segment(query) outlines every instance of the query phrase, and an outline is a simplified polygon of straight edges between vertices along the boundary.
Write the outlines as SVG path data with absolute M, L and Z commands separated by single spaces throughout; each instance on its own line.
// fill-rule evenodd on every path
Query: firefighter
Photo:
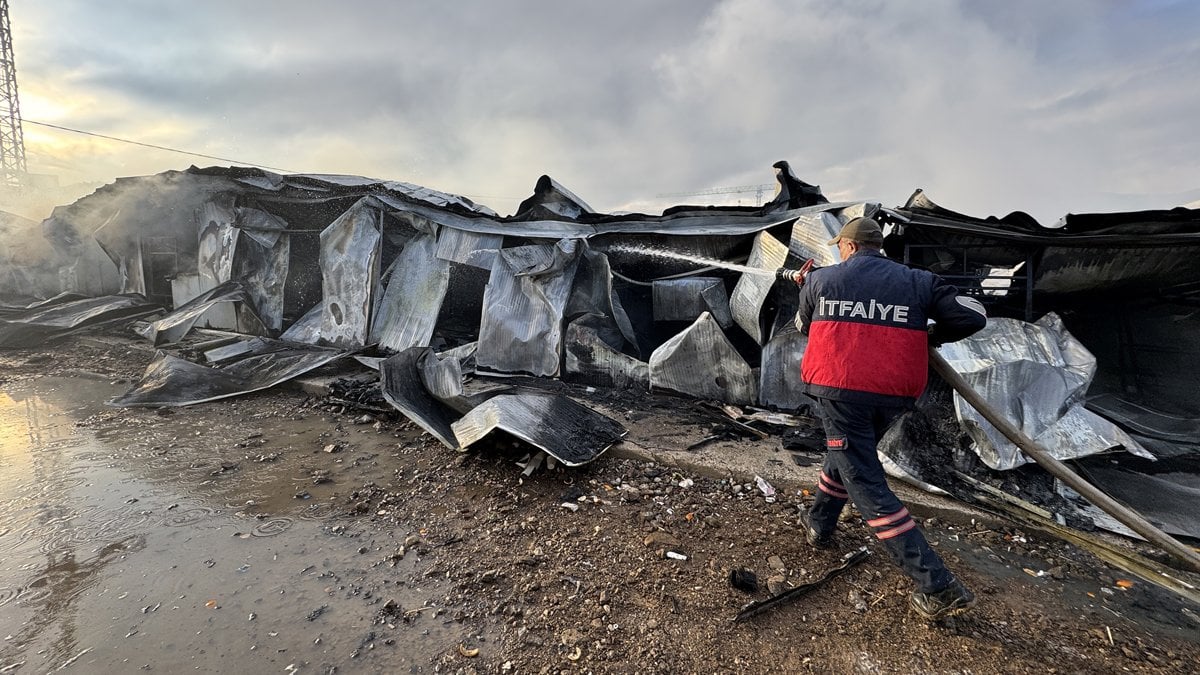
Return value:
M 961 613 L 975 605 L 975 597 L 945 566 L 903 504 L 891 490 L 876 452 L 876 444 L 889 425 L 913 406 L 927 384 L 928 346 L 962 339 L 984 328 L 987 319 L 983 306 L 931 272 L 914 269 L 883 256 L 881 227 L 872 218 L 857 218 L 847 223 L 828 244 L 837 246 L 842 263 L 803 274 L 780 270 L 780 276 L 801 284 L 798 323 L 809 339 L 800 367 L 806 393 L 818 400 L 823 412 L 827 449 L 812 508 L 800 516 L 808 543 L 816 547 L 829 549 L 840 512 L 851 499 L 895 562 L 916 583 L 910 606 L 926 619 L 934 620 Z

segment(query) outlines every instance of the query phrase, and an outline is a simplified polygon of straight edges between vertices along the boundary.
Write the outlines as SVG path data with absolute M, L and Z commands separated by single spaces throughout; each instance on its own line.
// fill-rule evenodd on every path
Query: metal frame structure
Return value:
M 24 180 L 27 169 L 20 112 L 10 23 L 8 9 L 8 0 L 0 0 L 0 185 L 19 186 Z
M 993 304 L 1007 304 L 1023 311 L 1024 321 L 1034 321 L 1034 275 L 1035 257 L 1032 249 L 1027 249 L 1024 263 L 1020 272 L 1009 277 L 1007 286 L 987 287 L 982 283 L 989 277 L 979 271 L 990 266 L 971 259 L 972 252 L 981 252 L 990 248 L 1001 248 L 1001 245 L 966 245 L 920 244 L 905 243 L 903 260 L 907 264 L 912 262 L 913 252 L 917 249 L 936 249 L 956 254 L 955 269 L 939 270 L 938 275 L 956 285 L 966 295 L 974 296 L 986 305 Z

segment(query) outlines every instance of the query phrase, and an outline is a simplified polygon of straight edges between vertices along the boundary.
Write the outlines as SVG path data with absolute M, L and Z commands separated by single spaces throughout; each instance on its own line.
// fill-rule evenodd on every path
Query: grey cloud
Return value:
M 1084 211 L 1097 193 L 1184 192 L 1200 184 L 1192 121 L 1200 96 L 1196 63 L 1200 11 L 1189 3 L 929 1 L 916 10 L 908 3 L 751 0 L 640 2 L 391 2 L 193 3 L 110 2 L 95 6 L 48 0 L 21 12 L 45 22 L 18 47 L 18 65 L 38 78 L 68 78 L 71 86 L 114 102 L 107 115 L 190 120 L 202 135 L 175 144 L 204 152 L 315 171 L 345 171 L 420 182 L 455 192 L 524 196 L 540 173 L 552 174 L 598 208 L 609 209 L 660 192 L 771 182 L 770 162 L 788 158 L 799 175 L 830 193 L 900 204 L 916 186 L 950 208 L 982 215 L 1026 209 L 1045 222 L 1069 210 Z

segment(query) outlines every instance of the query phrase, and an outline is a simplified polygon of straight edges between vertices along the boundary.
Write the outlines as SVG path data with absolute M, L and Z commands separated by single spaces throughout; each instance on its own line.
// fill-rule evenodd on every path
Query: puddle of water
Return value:
M 0 394 L 0 603 L 0 672 L 128 672 L 144 669 L 156 671 L 282 672 L 287 668 L 398 671 L 423 669 L 432 656 L 463 640 L 465 628 L 439 617 L 422 617 L 398 630 L 375 622 L 381 607 L 390 598 L 407 610 L 445 596 L 434 584 L 406 585 L 416 563 L 405 560 L 396 569 L 376 570 L 381 550 L 400 546 L 389 531 L 356 537 L 331 535 L 328 495 L 295 460 L 263 463 L 244 473 L 199 456 L 184 441 L 148 449 L 126 441 L 135 433 L 97 433 L 76 423 L 105 410 L 100 403 L 118 392 L 103 382 L 43 379 Z M 298 489 L 312 492 L 312 500 L 295 499 Z M 366 545 L 374 555 L 358 552 Z

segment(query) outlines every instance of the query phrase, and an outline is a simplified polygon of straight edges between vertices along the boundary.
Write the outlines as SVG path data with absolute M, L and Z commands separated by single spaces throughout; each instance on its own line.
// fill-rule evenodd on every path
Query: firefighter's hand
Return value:
M 933 323 L 929 325 L 927 330 L 928 334 L 928 345 L 935 348 L 942 346 L 944 343 L 942 339 L 940 339 L 937 329 L 937 323 Z

